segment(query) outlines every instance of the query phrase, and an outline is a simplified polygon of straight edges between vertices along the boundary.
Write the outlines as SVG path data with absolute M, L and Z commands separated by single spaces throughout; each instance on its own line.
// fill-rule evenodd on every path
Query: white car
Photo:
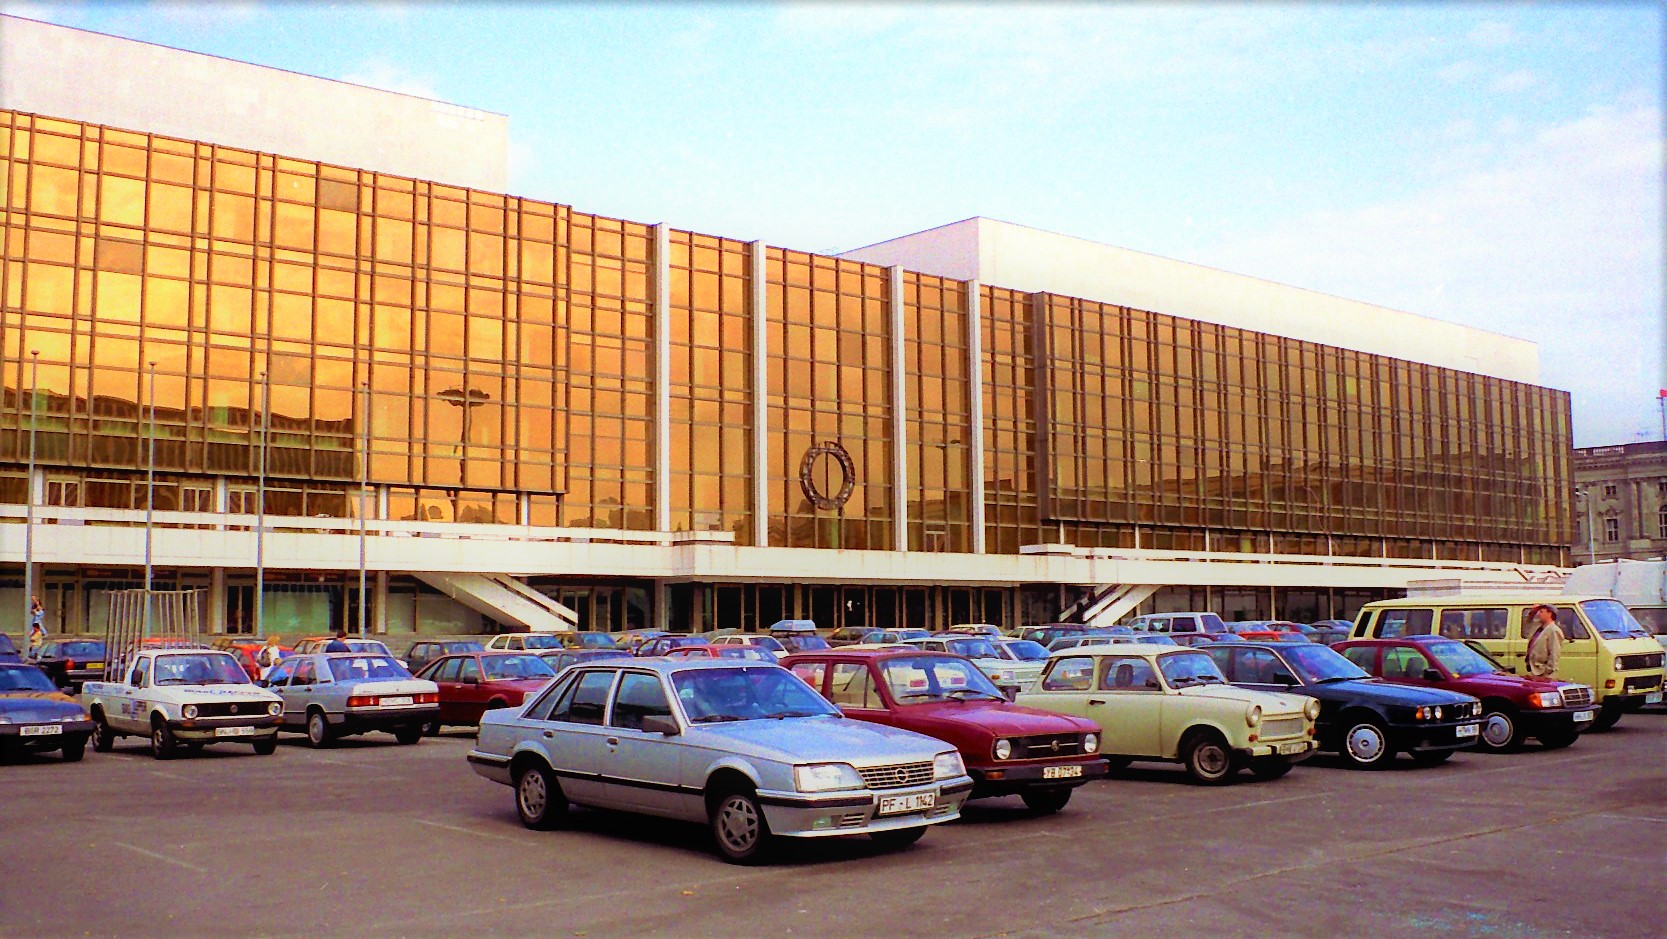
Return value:
M 129 654 L 112 680 L 86 683 L 80 696 L 94 723 L 93 744 L 95 751 L 108 752 L 120 736 L 148 736 L 153 757 L 169 759 L 180 745 L 195 751 L 210 743 L 250 743 L 258 755 L 274 753 L 283 706 L 279 695 L 253 684 L 237 660 L 227 652 L 204 648 L 162 648 Z
M 985 636 L 969 634 L 910 639 L 900 644 L 927 650 L 944 652 L 968 658 L 1010 698 L 1036 681 L 1046 662 L 1027 662 L 1011 658 L 999 649 L 993 640 Z
M 561 633 L 551 632 L 522 632 L 498 634 L 492 637 L 485 645 L 486 651 L 538 651 L 562 649 L 567 645 Z

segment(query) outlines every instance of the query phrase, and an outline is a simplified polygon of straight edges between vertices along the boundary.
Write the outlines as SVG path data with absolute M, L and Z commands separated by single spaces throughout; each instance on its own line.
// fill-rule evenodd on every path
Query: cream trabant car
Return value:
M 1256 691 L 1229 686 L 1209 654 L 1187 647 L 1135 643 L 1078 647 L 1053 652 L 1039 681 L 1017 697 L 1017 704 L 1091 719 L 1102 727 L 1101 751 L 1115 769 L 1136 760 L 1181 761 L 1195 781 L 1207 784 L 1226 783 L 1241 767 L 1264 779 L 1278 778 L 1314 751 L 1318 701 L 1300 696 Z

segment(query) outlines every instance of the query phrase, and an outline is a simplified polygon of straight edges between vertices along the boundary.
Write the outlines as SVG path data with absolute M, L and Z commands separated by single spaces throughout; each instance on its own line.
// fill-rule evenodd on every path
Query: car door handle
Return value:
M 1090 705 L 1103 705 L 1107 702 L 1103 699 L 1089 699 L 1087 703 Z
M 620 743 L 619 738 L 615 737 L 606 738 L 606 743 L 610 746 L 616 746 Z
M 553 739 L 553 731 L 544 730 L 542 736 L 547 739 Z

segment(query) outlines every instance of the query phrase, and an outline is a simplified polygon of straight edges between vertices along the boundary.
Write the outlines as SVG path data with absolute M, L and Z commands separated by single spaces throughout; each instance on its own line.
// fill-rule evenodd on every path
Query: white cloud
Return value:
M 1491 49 L 1513 44 L 1520 36 L 1512 24 L 1491 19 L 1478 24 L 1469 31 L 1467 38 L 1471 43 L 1479 47 Z
M 171 0 L 152 0 L 148 7 L 151 12 L 167 20 L 195 29 L 208 29 L 246 22 L 253 19 L 261 12 L 259 3 L 254 0 L 215 0 L 211 2 Z
M 1497 77 L 1490 85 L 1491 91 L 1508 94 L 1521 92 L 1535 86 L 1538 82 L 1537 78 L 1530 70 L 1520 69 Z
M 338 76 L 340 81 L 431 99 L 440 99 L 430 77 L 414 75 L 401 67 L 383 58 L 371 58 L 362 61 L 349 71 Z
M 1345 210 L 1319 212 L 1202 254 L 1199 259 L 1218 266 L 1535 340 L 1541 346 L 1541 383 L 1573 391 L 1576 440 L 1583 445 L 1630 441 L 1638 430 L 1655 426 L 1653 396 L 1664 375 L 1661 262 L 1663 251 L 1661 114 L 1657 108 L 1598 107 L 1583 117 L 1503 140 L 1483 165 L 1449 170 L 1416 194 Z

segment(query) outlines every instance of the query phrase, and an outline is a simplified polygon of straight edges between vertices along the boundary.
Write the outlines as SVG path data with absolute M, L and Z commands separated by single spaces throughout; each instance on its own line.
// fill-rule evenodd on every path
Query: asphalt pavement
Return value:
M 272 757 L 227 745 L 169 762 L 153 762 L 137 738 L 74 765 L 34 756 L 0 771 L 0 937 L 125 936 L 625 936 L 1050 937 L 1079 936 L 1342 937 L 1659 937 L 1667 931 L 1667 714 L 1640 714 L 1561 751 L 1460 755 L 1440 767 L 1353 771 L 1319 756 L 1281 780 L 1208 788 L 1188 784 L 1179 767 L 1145 763 L 1081 790 L 1061 815 L 1032 818 L 1015 797 L 974 803 L 960 821 L 936 827 L 912 848 L 887 853 L 861 838 L 802 843 L 770 868 L 738 868 L 717 860 L 701 827 L 589 810 L 577 810 L 571 830 L 538 834 L 518 825 L 508 789 L 475 776 L 463 760 L 472 738 L 459 732 L 405 747 L 378 733 L 314 752 L 291 735 Z

